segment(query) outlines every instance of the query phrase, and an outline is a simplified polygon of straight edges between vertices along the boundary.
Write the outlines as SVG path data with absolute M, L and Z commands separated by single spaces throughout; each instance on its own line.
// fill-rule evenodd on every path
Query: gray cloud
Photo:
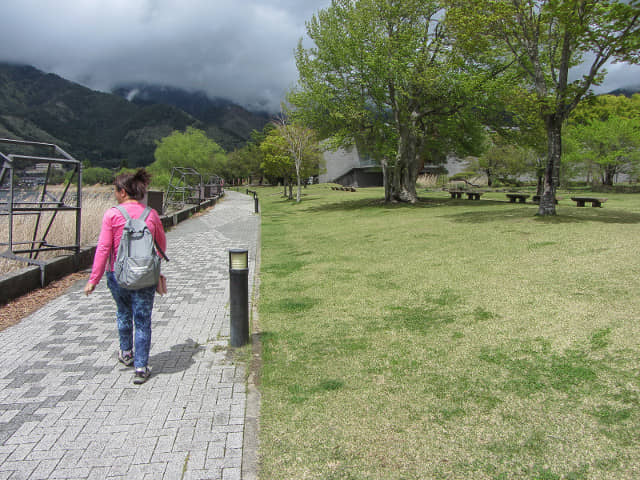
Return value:
M 304 24 L 316 11 L 329 5 L 331 0 L 106 0 L 4 0 L 2 7 L 3 27 L 0 31 L 0 60 L 27 63 L 93 88 L 107 91 L 119 83 L 144 82 L 205 91 L 210 95 L 229 98 L 245 106 L 277 110 L 285 91 L 295 83 L 297 76 L 293 54 L 297 41 L 305 32 Z M 597 90 L 605 91 L 638 83 L 639 69 L 612 65 L 605 85 Z
M 304 24 L 316 10 L 327 7 L 331 0 L 242 0 L 234 1 L 196 0 L 96 0 L 79 2 L 75 0 L 4 0 L 2 8 L 3 27 L 0 31 L 0 60 L 27 63 L 96 89 L 107 90 L 122 82 L 149 82 L 205 91 L 212 96 L 226 97 L 247 106 L 277 109 L 284 92 L 294 83 L 297 77 L 293 54 L 298 39 L 304 35 Z

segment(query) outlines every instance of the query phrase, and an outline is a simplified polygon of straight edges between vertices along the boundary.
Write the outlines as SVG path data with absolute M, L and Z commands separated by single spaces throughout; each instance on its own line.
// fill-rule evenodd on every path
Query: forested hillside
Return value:
M 244 144 L 253 128 L 261 128 L 269 119 L 264 115 L 256 115 L 230 103 L 224 104 L 217 114 L 214 101 L 206 110 L 207 116 L 192 115 L 162 99 L 152 97 L 145 101 L 129 101 L 120 95 L 94 91 L 53 74 L 47 74 L 30 66 L 14 65 L 0 63 L 0 137 L 4 137 L 56 143 L 80 160 L 89 160 L 93 166 L 114 167 L 124 164 L 131 167 L 151 164 L 156 141 L 176 130 L 183 130 L 189 125 L 203 130 L 227 151 Z M 207 104 L 207 98 L 199 100 L 203 104 Z

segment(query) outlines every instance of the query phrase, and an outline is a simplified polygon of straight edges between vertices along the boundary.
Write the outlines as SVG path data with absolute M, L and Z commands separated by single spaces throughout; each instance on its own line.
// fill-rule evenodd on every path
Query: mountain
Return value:
M 168 135 L 175 130 L 184 130 L 188 125 L 204 130 L 227 151 L 245 144 L 253 127 L 260 130 L 269 120 L 265 114 L 254 114 L 229 102 L 194 97 L 192 111 L 196 112 L 196 104 L 208 105 L 203 114 L 193 115 L 167 101 L 150 95 L 148 100 L 129 101 L 120 94 L 97 92 L 52 74 L 44 73 L 31 66 L 0 63 L 0 137 L 4 137 L 56 143 L 79 160 L 90 160 L 93 166 L 118 167 L 124 159 L 130 167 L 147 165 L 152 162 L 156 141 Z M 150 93 L 163 88 L 149 88 Z M 185 92 L 182 96 L 186 99 L 191 95 Z M 181 97 L 176 91 L 174 97 Z
M 630 87 L 632 86 L 621 88 L 619 88 L 608 93 L 608 95 L 619 96 L 624 96 L 629 97 L 629 98 L 635 94 L 640 93 L 640 85 L 636 85 L 635 87 Z
M 157 104 L 173 106 L 189 114 L 207 126 L 207 134 L 228 151 L 243 145 L 249 137 L 253 130 L 261 130 L 273 117 L 265 112 L 251 112 L 223 98 L 210 98 L 203 92 L 191 92 L 173 87 L 142 84 L 130 84 L 117 87 L 113 92 L 135 104 L 145 106 Z

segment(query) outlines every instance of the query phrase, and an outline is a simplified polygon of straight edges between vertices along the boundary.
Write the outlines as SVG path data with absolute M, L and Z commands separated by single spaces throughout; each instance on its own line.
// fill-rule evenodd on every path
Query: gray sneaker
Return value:
M 136 368 L 135 370 L 133 382 L 135 384 L 142 384 L 146 382 L 151 375 L 151 368 L 147 366 L 147 367 L 140 368 Z
M 133 352 L 131 351 L 119 351 L 118 356 L 118 361 L 128 367 L 133 365 L 134 361 Z

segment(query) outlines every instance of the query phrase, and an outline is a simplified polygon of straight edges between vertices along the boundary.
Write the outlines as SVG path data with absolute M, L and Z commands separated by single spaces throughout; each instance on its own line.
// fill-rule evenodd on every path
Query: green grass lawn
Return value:
M 262 252 L 259 317 L 263 357 L 261 376 L 260 457 L 261 479 L 640 479 L 640 247 L 640 195 L 601 194 L 609 199 L 603 208 L 577 208 L 564 192 L 555 218 L 536 218 L 537 205 L 508 203 L 504 193 L 485 194 L 480 201 L 451 200 L 446 193 L 422 191 L 419 205 L 384 205 L 382 189 L 362 189 L 355 193 L 332 191 L 326 184 L 306 188 L 301 204 L 285 200 L 275 188 L 258 189 L 262 218 Z

